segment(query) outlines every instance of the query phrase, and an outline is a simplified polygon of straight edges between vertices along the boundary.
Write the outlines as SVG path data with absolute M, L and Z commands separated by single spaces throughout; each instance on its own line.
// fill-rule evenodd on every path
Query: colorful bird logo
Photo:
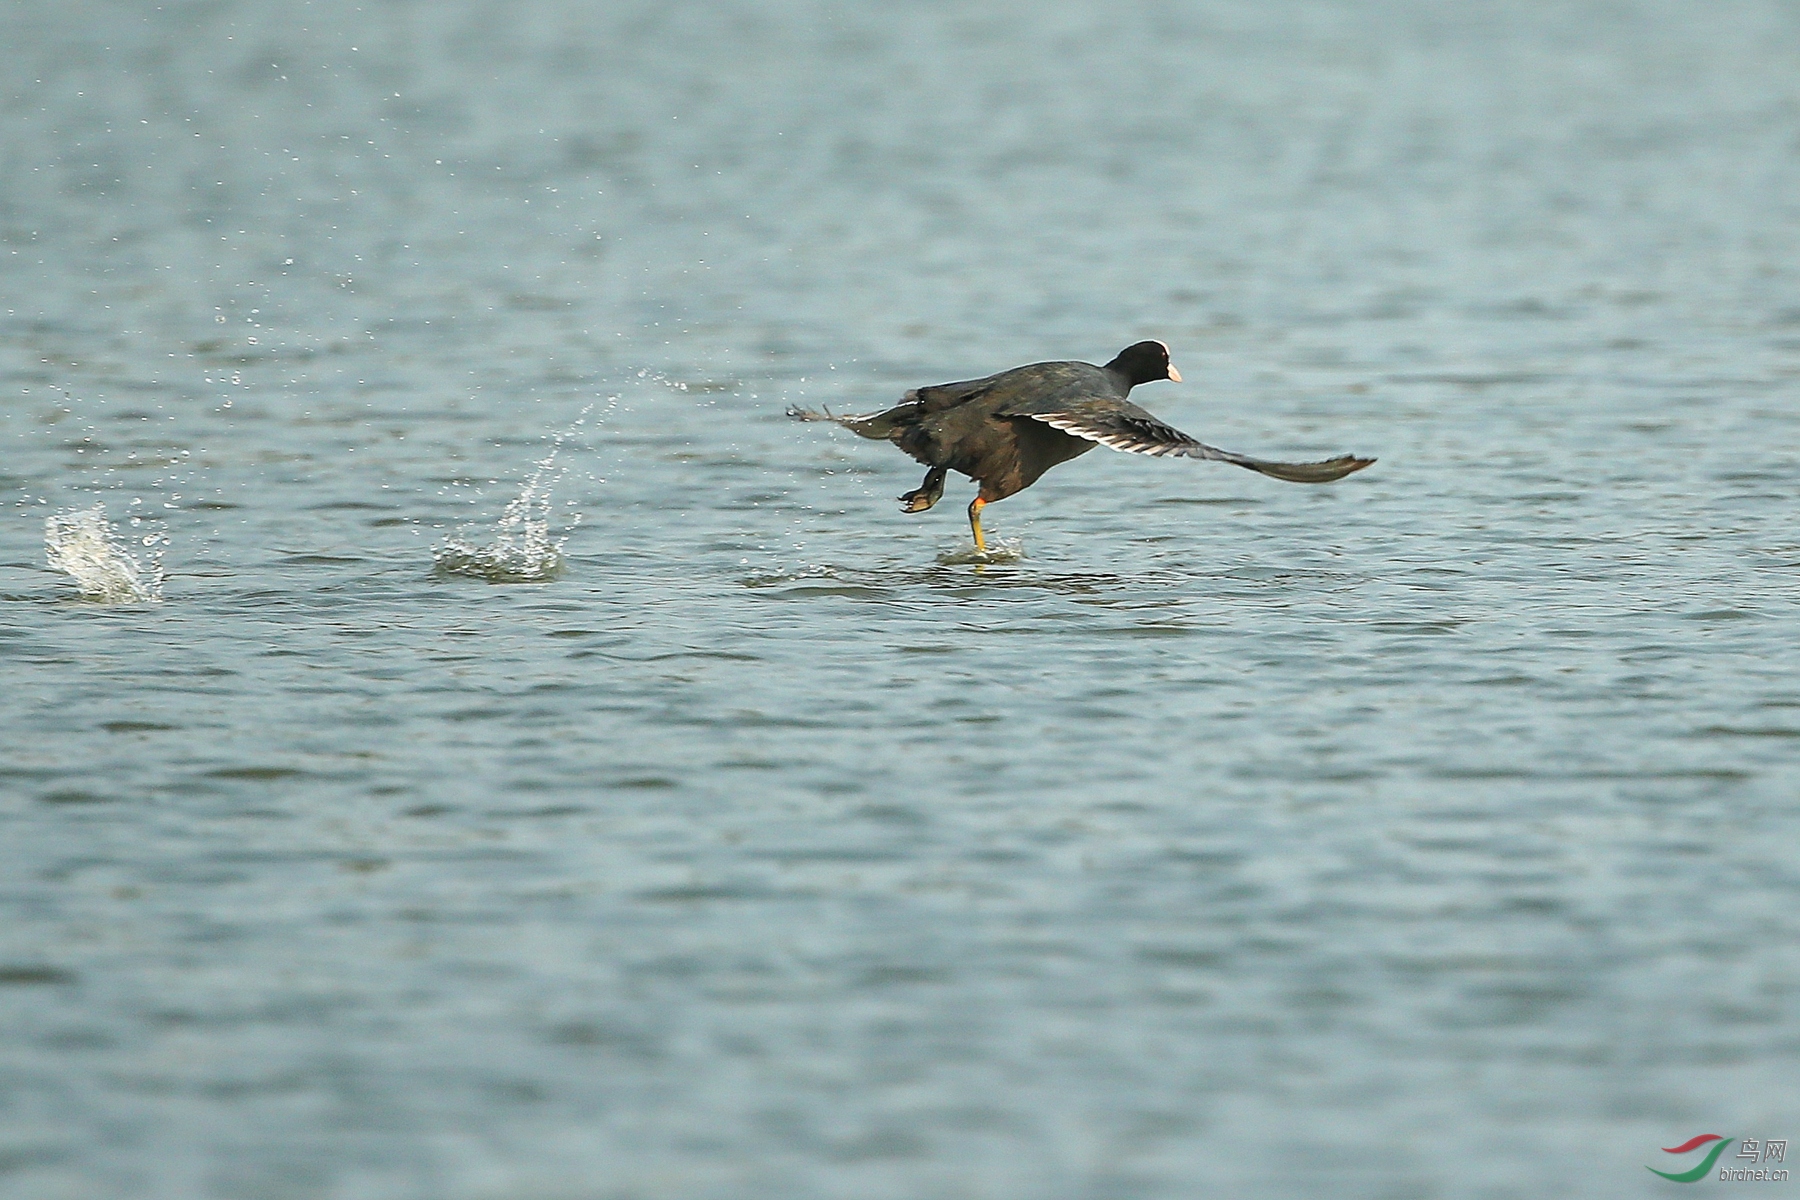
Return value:
M 1673 1181 L 1686 1183 L 1699 1180 L 1710 1171 L 1721 1154 L 1733 1141 L 1716 1134 L 1700 1134 L 1675 1147 L 1660 1148 L 1667 1154 L 1684 1154 L 1708 1143 L 1715 1143 L 1698 1165 L 1689 1170 L 1675 1173 L 1661 1171 L 1648 1167 L 1654 1174 Z

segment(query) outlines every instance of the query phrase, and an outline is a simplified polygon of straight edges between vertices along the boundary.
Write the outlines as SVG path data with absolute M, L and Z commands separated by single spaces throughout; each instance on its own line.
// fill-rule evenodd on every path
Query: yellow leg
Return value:
M 985 553 L 985 541 L 980 521 L 980 511 L 988 502 L 978 497 L 970 504 L 968 512 L 976 550 Z

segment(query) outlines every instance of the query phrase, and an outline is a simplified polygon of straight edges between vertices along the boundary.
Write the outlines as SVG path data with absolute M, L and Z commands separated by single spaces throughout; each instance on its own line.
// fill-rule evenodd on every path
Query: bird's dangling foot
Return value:
M 914 513 L 926 511 L 940 499 L 943 491 L 946 474 L 946 468 L 932 468 L 927 474 L 919 489 L 900 496 L 903 512 Z
M 968 512 L 976 551 L 982 553 L 986 552 L 985 540 L 980 522 L 980 510 L 989 502 L 977 496 L 969 506 Z

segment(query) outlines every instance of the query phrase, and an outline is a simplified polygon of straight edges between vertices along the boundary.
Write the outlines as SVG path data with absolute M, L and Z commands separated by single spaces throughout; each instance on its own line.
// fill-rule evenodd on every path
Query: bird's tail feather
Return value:
M 815 411 L 792 406 L 786 412 L 790 418 L 802 421 L 827 421 L 838 424 L 865 438 L 881 440 L 889 439 L 895 430 L 903 424 L 903 418 L 914 413 L 917 405 L 903 405 L 878 413 L 840 416 L 823 409 Z

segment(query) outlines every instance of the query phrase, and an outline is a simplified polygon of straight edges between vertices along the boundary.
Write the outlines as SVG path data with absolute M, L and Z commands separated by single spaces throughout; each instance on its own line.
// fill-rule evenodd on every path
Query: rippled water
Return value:
M 15 5 L 0 12 L 0 484 L 0 722 L 0 1192 L 23 1197 L 313 1198 L 1641 1196 L 1680 1140 L 1800 1134 L 1800 592 L 1800 18 L 1784 4 L 757 4 Z M 891 448 L 783 417 L 789 403 L 865 411 L 913 387 L 1045 358 L 1102 360 L 1142 336 L 1167 340 L 1186 379 L 1133 397 L 1207 442 L 1274 458 L 1373 453 L 1380 464 L 1333 487 L 1297 488 L 1223 466 L 1094 452 L 983 515 L 1017 561 L 968 564 L 963 481 L 928 515 L 896 511 L 920 470 Z M 45 559 L 45 518 L 92 508 L 156 515 L 168 540 L 163 604 L 95 605 Z M 438 571 L 434 551 L 534 531 L 556 546 L 555 578 L 501 586 Z

